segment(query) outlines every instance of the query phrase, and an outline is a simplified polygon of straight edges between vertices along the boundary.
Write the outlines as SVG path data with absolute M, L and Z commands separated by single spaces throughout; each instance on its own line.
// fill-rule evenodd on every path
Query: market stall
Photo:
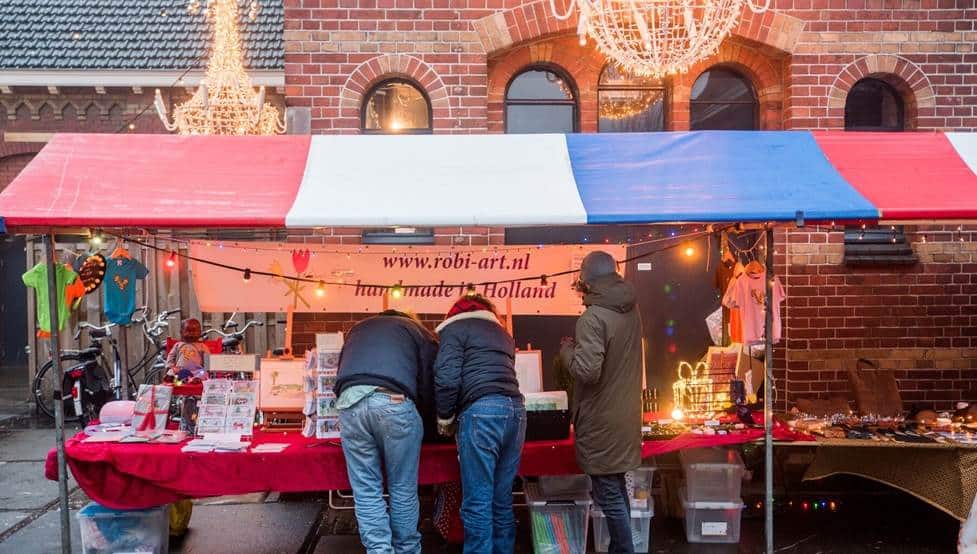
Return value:
M 144 231 L 178 240 L 185 229 L 309 229 L 344 226 L 496 226 L 696 222 L 705 226 L 701 233 L 717 236 L 733 224 L 754 224 L 766 240 L 765 305 L 773 305 L 773 226 L 828 222 L 933 219 L 970 219 L 977 216 L 977 136 L 947 133 L 886 134 L 779 132 L 701 132 L 617 135 L 335 136 L 242 137 L 133 135 L 57 135 L 0 196 L 0 214 L 10 232 L 44 234 L 53 253 L 53 231 L 84 234 L 98 228 L 127 237 Z M 174 445 L 97 445 L 74 439 L 63 449 L 59 423 L 59 445 L 49 462 L 47 476 L 65 480 L 65 454 L 81 485 L 94 497 L 123 506 L 123 494 L 111 498 L 95 484 L 101 476 L 117 480 L 118 485 L 160 494 L 155 500 L 258 490 L 322 489 L 345 484 L 345 472 L 336 445 L 299 444 L 297 436 L 282 452 L 261 454 L 248 451 L 268 439 L 256 431 L 254 443 L 241 453 L 216 454 L 224 464 L 264 462 L 262 473 L 241 483 L 209 483 L 206 490 L 156 477 L 185 463 L 206 461 L 208 454 L 186 453 Z M 573 472 L 571 442 L 527 444 L 522 472 Z M 314 286 L 345 287 L 364 286 L 317 275 L 278 274 L 210 256 L 193 260 L 219 263 L 234 281 L 254 275 Z M 287 464 L 308 464 L 313 457 L 324 473 L 303 483 L 268 482 L 268 466 L 272 458 Z M 772 395 L 769 365 L 762 371 L 768 507 L 772 498 Z M 378 311 L 388 293 L 446 284 L 391 277 L 365 285 L 381 290 L 377 300 L 364 305 L 364 311 Z M 425 452 L 431 471 L 424 480 L 447 478 L 457 473 L 449 447 L 437 446 Z M 501 279 L 467 279 L 476 286 L 569 277 L 573 270 L 563 266 Z M 762 351 L 771 361 L 774 315 L 766 310 Z M 759 439 L 757 431 L 706 437 L 724 444 Z M 703 437 L 678 437 L 667 448 L 700 447 Z M 57 330 L 52 330 L 52 355 L 58 359 Z M 772 537 L 772 512 L 767 511 L 767 534 Z M 48 269 L 54 275 L 54 255 L 50 255 Z M 47 294 L 58 294 L 52 278 Z M 460 294 L 464 281 L 450 284 Z M 923 173 L 927 187 L 917 186 Z

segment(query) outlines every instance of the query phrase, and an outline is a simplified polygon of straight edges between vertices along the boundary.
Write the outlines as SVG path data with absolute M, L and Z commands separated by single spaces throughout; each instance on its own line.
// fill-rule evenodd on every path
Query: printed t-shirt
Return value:
M 120 257 L 107 260 L 103 289 L 104 287 L 105 314 L 110 322 L 122 325 L 130 324 L 132 315 L 135 309 L 136 281 L 143 279 L 148 275 L 148 269 L 136 259 L 127 257 Z
M 742 342 L 747 343 L 756 342 L 764 338 L 765 314 L 764 308 L 766 285 L 766 271 L 753 275 L 745 273 L 732 282 L 723 299 L 723 305 L 739 309 L 742 328 Z M 773 311 L 773 325 L 772 342 L 777 343 L 781 338 L 781 327 L 780 306 L 784 298 L 784 292 L 779 279 L 775 277 L 772 289 Z
M 199 341 L 190 343 L 181 341 L 175 344 L 168 355 L 166 365 L 170 374 L 179 375 L 181 371 L 185 370 L 189 371 L 190 375 L 201 379 L 206 377 L 206 359 L 210 353 L 209 349 L 205 343 Z
M 26 286 L 34 289 L 37 297 L 36 316 L 40 330 L 47 333 L 51 332 L 50 309 L 48 291 L 47 263 L 39 263 L 22 275 L 22 279 Z M 70 308 L 65 301 L 65 289 L 67 285 L 77 279 L 77 274 L 61 264 L 56 264 L 56 280 L 58 324 L 58 330 L 63 329 L 70 316 Z

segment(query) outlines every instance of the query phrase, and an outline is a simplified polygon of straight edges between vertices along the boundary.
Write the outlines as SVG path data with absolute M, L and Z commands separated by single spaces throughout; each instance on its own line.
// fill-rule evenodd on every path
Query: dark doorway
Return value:
M 21 277 L 26 270 L 25 241 L 24 237 L 0 236 L 0 275 L 2 275 L 2 295 L 0 295 L 0 368 L 23 368 L 27 366 L 27 355 L 25 349 L 27 345 L 27 293 Z

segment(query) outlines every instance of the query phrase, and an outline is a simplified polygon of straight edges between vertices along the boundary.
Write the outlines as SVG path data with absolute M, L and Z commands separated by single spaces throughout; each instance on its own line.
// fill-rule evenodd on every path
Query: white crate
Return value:
M 648 510 L 631 509 L 631 530 L 633 546 L 636 553 L 649 552 L 651 544 L 650 524 L 653 517 L 654 502 L 650 501 Z M 594 545 L 596 552 L 608 552 L 610 540 L 606 517 L 600 509 L 595 507 L 591 511 L 594 533 Z
M 683 494 L 682 500 L 685 513 L 685 526 L 687 541 L 691 543 L 738 543 L 740 538 L 741 518 L 743 504 L 739 502 L 690 502 L 685 499 Z
M 81 509 L 77 515 L 81 533 L 83 554 L 104 554 L 126 552 L 136 552 L 150 554 L 168 554 L 168 542 L 169 524 L 167 506 L 140 510 L 113 510 L 92 502 Z
M 680 451 L 680 457 L 686 479 L 685 497 L 691 502 L 739 502 L 743 476 L 745 469 L 741 458 L 737 450 L 717 448 L 689 449 Z

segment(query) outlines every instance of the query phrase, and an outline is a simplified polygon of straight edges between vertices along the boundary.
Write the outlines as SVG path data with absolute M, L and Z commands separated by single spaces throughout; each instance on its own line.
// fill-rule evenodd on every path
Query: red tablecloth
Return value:
M 162 505 L 183 499 L 267 491 L 290 492 L 341 490 L 350 488 L 341 447 L 336 443 L 304 438 L 297 432 L 259 433 L 254 436 L 253 443 L 289 443 L 289 447 L 280 453 L 231 452 L 227 453 L 182 453 L 182 445 L 100 443 L 83 443 L 81 434 L 66 440 L 67 462 L 77 482 L 90 498 L 105 506 L 116 509 L 135 509 Z M 558 441 L 535 441 L 525 443 L 519 474 L 528 476 L 578 473 L 572 439 Z M 456 448 L 449 443 L 423 446 L 418 479 L 420 484 L 433 484 L 460 480 Z M 667 441 L 646 441 L 641 453 L 645 458 L 680 449 L 747 443 L 762 437 L 762 429 L 749 431 L 723 436 L 683 435 Z M 55 450 L 50 450 L 46 461 L 45 474 L 48 479 L 57 480 L 57 459 Z

